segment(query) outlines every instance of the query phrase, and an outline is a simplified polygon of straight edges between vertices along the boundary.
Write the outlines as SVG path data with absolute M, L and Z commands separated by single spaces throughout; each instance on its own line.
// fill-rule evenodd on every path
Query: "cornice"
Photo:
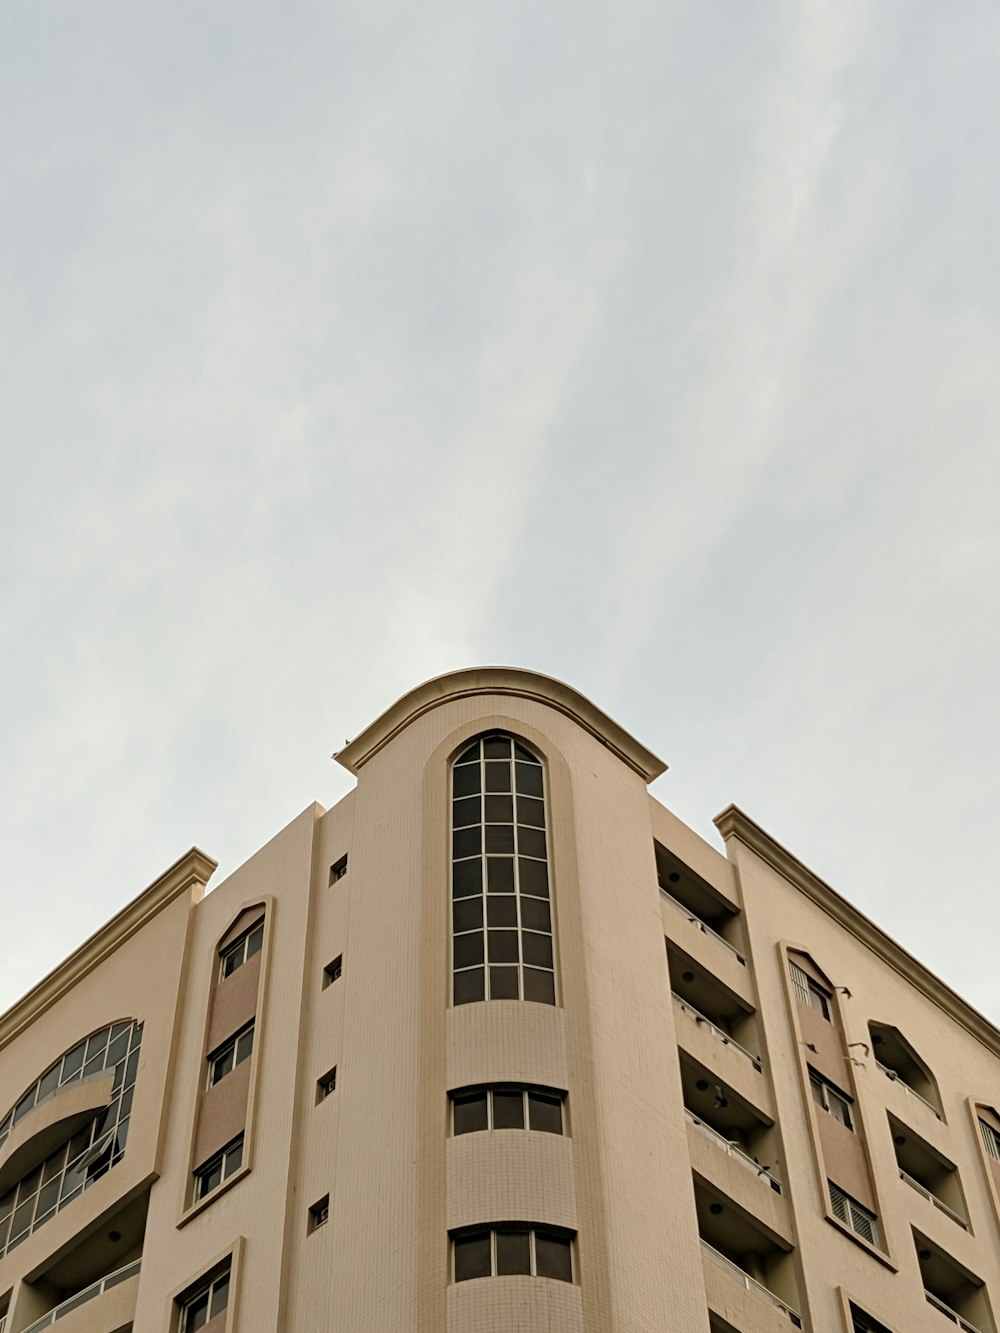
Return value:
M 1000 1030 L 810 869 L 735 805 L 730 805 L 715 818 L 714 822 L 724 840 L 735 839 L 755 853 L 888 965 L 979 1041 L 993 1054 L 1000 1057 Z
M 218 863 L 198 848 L 192 848 L 105 924 L 0 1017 L 0 1049 L 7 1045 L 155 916 L 183 893 L 191 891 L 193 901 L 197 901 Z
M 543 703 L 570 718 L 609 749 L 648 783 L 665 771 L 668 766 L 578 691 L 558 680 L 529 670 L 507 667 L 485 667 L 454 671 L 425 682 L 403 696 L 333 757 L 354 775 L 403 729 L 429 710 L 447 702 L 483 695 L 513 696 Z

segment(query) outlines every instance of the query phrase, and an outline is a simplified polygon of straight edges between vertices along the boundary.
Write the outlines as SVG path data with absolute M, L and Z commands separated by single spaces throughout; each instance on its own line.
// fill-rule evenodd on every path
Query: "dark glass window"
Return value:
M 544 769 L 538 759 L 508 736 L 492 733 L 469 744 L 453 765 L 452 805 L 453 997 L 455 1005 L 486 999 L 521 999 L 550 1004 L 556 1003 L 549 876 L 545 829 Z
M 572 1237 L 568 1234 L 544 1228 L 502 1222 L 490 1228 L 453 1236 L 455 1282 L 493 1276 L 529 1275 L 573 1282 Z
M 489 1230 L 456 1238 L 454 1245 L 455 1269 L 455 1280 L 459 1281 L 490 1276 L 492 1271 L 492 1238 Z
M 524 1129 L 559 1134 L 563 1134 L 562 1103 L 564 1094 L 555 1090 L 502 1086 L 463 1089 L 450 1094 L 453 1105 L 453 1129 L 455 1135 L 488 1130 Z

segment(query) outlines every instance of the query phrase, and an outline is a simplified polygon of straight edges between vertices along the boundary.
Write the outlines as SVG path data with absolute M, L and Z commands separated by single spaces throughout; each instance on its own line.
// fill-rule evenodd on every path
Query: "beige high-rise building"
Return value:
M 575 689 L 526 670 L 458 671 L 414 688 L 336 755 L 357 786 L 329 811 L 312 805 L 206 896 L 215 862 L 192 849 L 0 1019 L 0 1333 L 194 1333 L 785 1333 L 792 1327 L 820 1333 L 995 1333 L 1000 1286 L 1000 1033 L 736 807 L 717 817 L 718 846 L 705 842 L 646 791 L 665 765 Z

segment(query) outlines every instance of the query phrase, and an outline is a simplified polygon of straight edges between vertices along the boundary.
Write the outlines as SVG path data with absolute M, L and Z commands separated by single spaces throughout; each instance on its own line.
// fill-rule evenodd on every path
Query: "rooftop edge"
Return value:
M 911 954 L 791 853 L 737 806 L 730 804 L 713 821 L 725 841 L 736 838 L 795 886 L 839 924 L 849 931 L 885 963 L 910 983 L 994 1054 L 1000 1057 L 1000 1030 Z
M 217 866 L 217 862 L 197 847 L 193 847 L 169 867 L 150 885 L 134 898 L 0 1016 L 0 1049 L 8 1045 L 100 963 L 182 893 L 204 888 Z M 196 902 L 201 896 L 200 892 L 193 897 Z
M 431 679 L 407 692 L 332 757 L 354 775 L 402 730 L 429 710 L 451 700 L 489 694 L 515 696 L 543 703 L 569 717 L 609 749 L 648 783 L 666 771 L 667 765 L 582 694 L 566 684 L 548 676 L 525 669 L 496 666 L 455 670 Z

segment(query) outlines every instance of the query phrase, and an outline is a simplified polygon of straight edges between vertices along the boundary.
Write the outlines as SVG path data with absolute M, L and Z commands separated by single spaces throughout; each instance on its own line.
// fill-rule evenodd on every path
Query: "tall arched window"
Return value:
M 452 868 L 454 1001 L 456 1005 L 488 999 L 520 999 L 555 1004 L 555 991 L 543 769 L 539 759 L 507 734 L 495 733 L 479 737 L 460 754 L 452 768 Z

